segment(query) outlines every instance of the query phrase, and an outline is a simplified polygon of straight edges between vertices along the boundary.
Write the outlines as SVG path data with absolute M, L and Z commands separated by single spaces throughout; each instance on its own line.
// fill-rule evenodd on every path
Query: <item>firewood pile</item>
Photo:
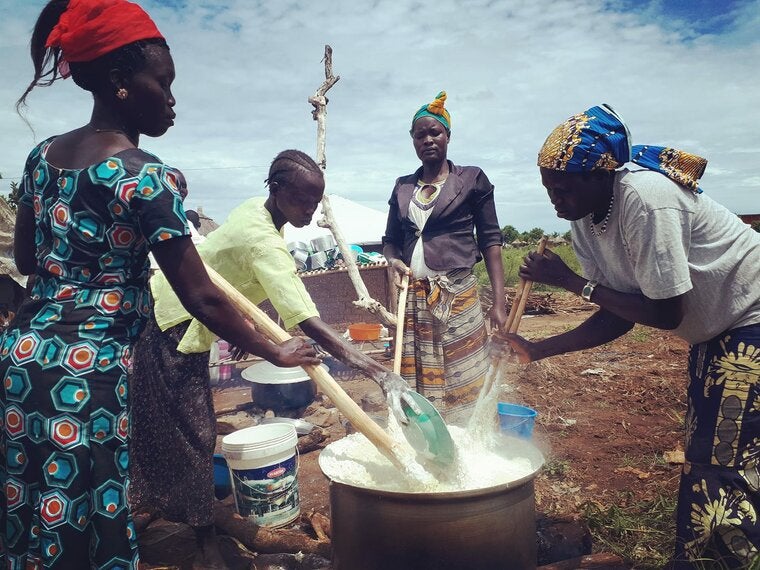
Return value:
M 557 301 L 552 293 L 530 292 L 524 313 L 536 315 L 539 314 L 555 314 L 557 311 Z M 488 312 L 493 305 L 493 290 L 489 287 L 481 287 L 479 295 L 484 312 Z M 506 302 L 507 311 L 511 310 L 512 303 L 514 302 L 516 295 L 516 289 L 507 287 Z
M 530 291 L 524 313 L 530 315 L 550 315 L 562 313 L 569 313 L 594 310 L 595 304 L 586 302 L 581 298 L 571 294 L 552 292 L 536 292 Z M 487 312 L 493 306 L 493 293 L 490 287 L 485 286 L 480 289 L 479 295 L 484 311 Z M 516 296 L 516 288 L 506 288 L 506 307 L 509 312 Z
M 236 514 L 232 498 L 217 502 L 215 510 L 215 524 L 219 535 L 220 549 L 228 568 L 244 570 L 331 570 L 331 526 L 329 517 L 315 511 L 304 513 L 291 527 L 275 529 L 261 527 Z M 591 569 L 621 570 L 628 567 L 620 557 L 610 553 L 591 553 L 591 538 L 586 525 L 575 519 L 554 519 L 539 515 L 537 522 L 537 570 L 558 570 Z M 146 530 L 142 521 L 139 529 L 141 553 L 145 558 L 164 561 L 161 565 L 145 564 L 141 567 L 152 570 L 176 570 L 187 567 L 195 553 L 194 535 L 191 529 L 185 525 L 160 520 L 155 522 Z

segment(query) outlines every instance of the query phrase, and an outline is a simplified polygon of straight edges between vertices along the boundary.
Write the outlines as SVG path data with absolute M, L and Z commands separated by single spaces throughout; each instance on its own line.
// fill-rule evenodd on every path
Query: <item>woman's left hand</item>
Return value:
M 503 303 L 494 303 L 489 312 L 489 317 L 492 330 L 504 331 L 508 316 L 505 304 Z
M 565 263 L 560 257 L 547 248 L 544 253 L 530 252 L 523 260 L 523 264 L 519 269 L 519 276 L 524 279 L 536 282 L 565 288 L 572 277 L 576 275 Z

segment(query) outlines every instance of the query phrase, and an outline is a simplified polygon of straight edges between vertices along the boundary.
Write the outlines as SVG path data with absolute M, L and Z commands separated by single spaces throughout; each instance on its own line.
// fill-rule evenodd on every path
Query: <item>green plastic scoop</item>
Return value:
M 407 440 L 412 447 L 423 460 L 432 462 L 440 466 L 447 466 L 453 463 L 456 457 L 456 450 L 453 440 L 445 423 L 437 409 L 423 396 L 416 392 L 409 391 L 410 395 L 421 410 L 420 414 L 415 413 L 402 399 L 402 406 L 408 421 L 406 425 L 402 424 L 402 430 Z

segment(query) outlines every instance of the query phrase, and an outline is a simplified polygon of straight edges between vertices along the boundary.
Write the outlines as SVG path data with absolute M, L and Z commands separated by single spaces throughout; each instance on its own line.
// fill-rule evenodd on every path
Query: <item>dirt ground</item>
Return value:
M 667 332 L 639 326 L 622 338 L 600 348 L 560 356 L 519 368 L 511 380 L 512 390 L 507 396 L 510 401 L 530 406 L 538 411 L 533 440 L 543 451 L 547 462 L 536 481 L 536 511 L 552 516 L 580 517 L 582 506 L 594 501 L 603 510 L 611 505 L 636 504 L 663 496 L 676 497 L 680 468 L 677 458 L 682 445 L 685 405 L 687 344 Z M 558 314 L 524 316 L 519 333 L 529 338 L 541 338 L 569 330 L 590 316 L 594 307 L 571 295 L 554 294 Z M 329 516 L 329 484 L 318 468 L 318 450 L 302 455 L 299 478 L 302 512 L 319 511 Z M 341 380 L 342 385 L 355 400 L 379 388 L 367 378 L 354 377 Z M 339 421 L 327 429 L 331 441 L 345 435 L 345 426 Z M 603 545 L 594 544 L 594 551 L 610 550 Z
M 688 344 L 667 332 L 638 326 L 625 336 L 607 345 L 590 350 L 554 357 L 525 368 L 515 387 L 516 398 L 539 411 L 535 440 L 544 450 L 547 461 L 543 474 L 537 481 L 537 507 L 544 512 L 577 515 L 577 507 L 587 501 L 595 501 L 604 506 L 630 492 L 631 504 L 653 499 L 663 494 L 676 495 L 681 464 L 667 462 L 668 453 L 682 450 L 683 428 L 686 400 Z M 524 321 L 521 332 L 527 337 L 541 338 L 567 330 L 591 315 L 587 312 L 534 318 Z

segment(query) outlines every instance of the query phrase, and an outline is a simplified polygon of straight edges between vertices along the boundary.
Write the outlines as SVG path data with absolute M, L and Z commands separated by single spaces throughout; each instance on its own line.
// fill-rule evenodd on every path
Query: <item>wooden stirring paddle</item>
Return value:
M 513 303 L 505 326 L 508 333 L 516 334 L 527 303 L 528 299 L 533 283 L 532 281 L 520 278 L 515 299 Z M 543 236 L 539 242 L 536 252 L 541 255 L 544 253 L 548 239 L 548 236 Z
M 516 292 L 516 296 L 512 304 L 505 326 L 506 332 L 516 334 L 528 300 L 533 283 L 532 281 L 520 278 Z M 493 386 L 497 374 L 503 363 L 504 355 L 500 355 L 493 357 L 478 398 L 478 402 L 482 401 L 490 392 Z M 543 254 L 548 240 L 547 236 L 543 236 L 539 242 L 536 251 L 539 254 Z
M 396 320 L 396 329 L 394 351 L 393 372 L 400 375 L 401 361 L 403 345 L 403 335 L 405 310 L 408 292 L 409 280 L 409 275 L 405 274 L 402 279 L 398 302 Z
M 323 367 L 309 365 L 302 367 L 314 381 L 322 392 L 328 396 L 342 414 L 382 453 L 395 465 L 400 469 L 404 470 L 398 446 L 382 428 L 369 417 L 353 399 L 349 396 Z M 244 314 L 249 317 L 259 331 L 276 343 L 280 343 L 288 340 L 293 337 L 280 327 L 263 311 L 239 292 L 211 267 L 205 265 L 206 270 L 212 280 L 229 298 L 232 303 Z

